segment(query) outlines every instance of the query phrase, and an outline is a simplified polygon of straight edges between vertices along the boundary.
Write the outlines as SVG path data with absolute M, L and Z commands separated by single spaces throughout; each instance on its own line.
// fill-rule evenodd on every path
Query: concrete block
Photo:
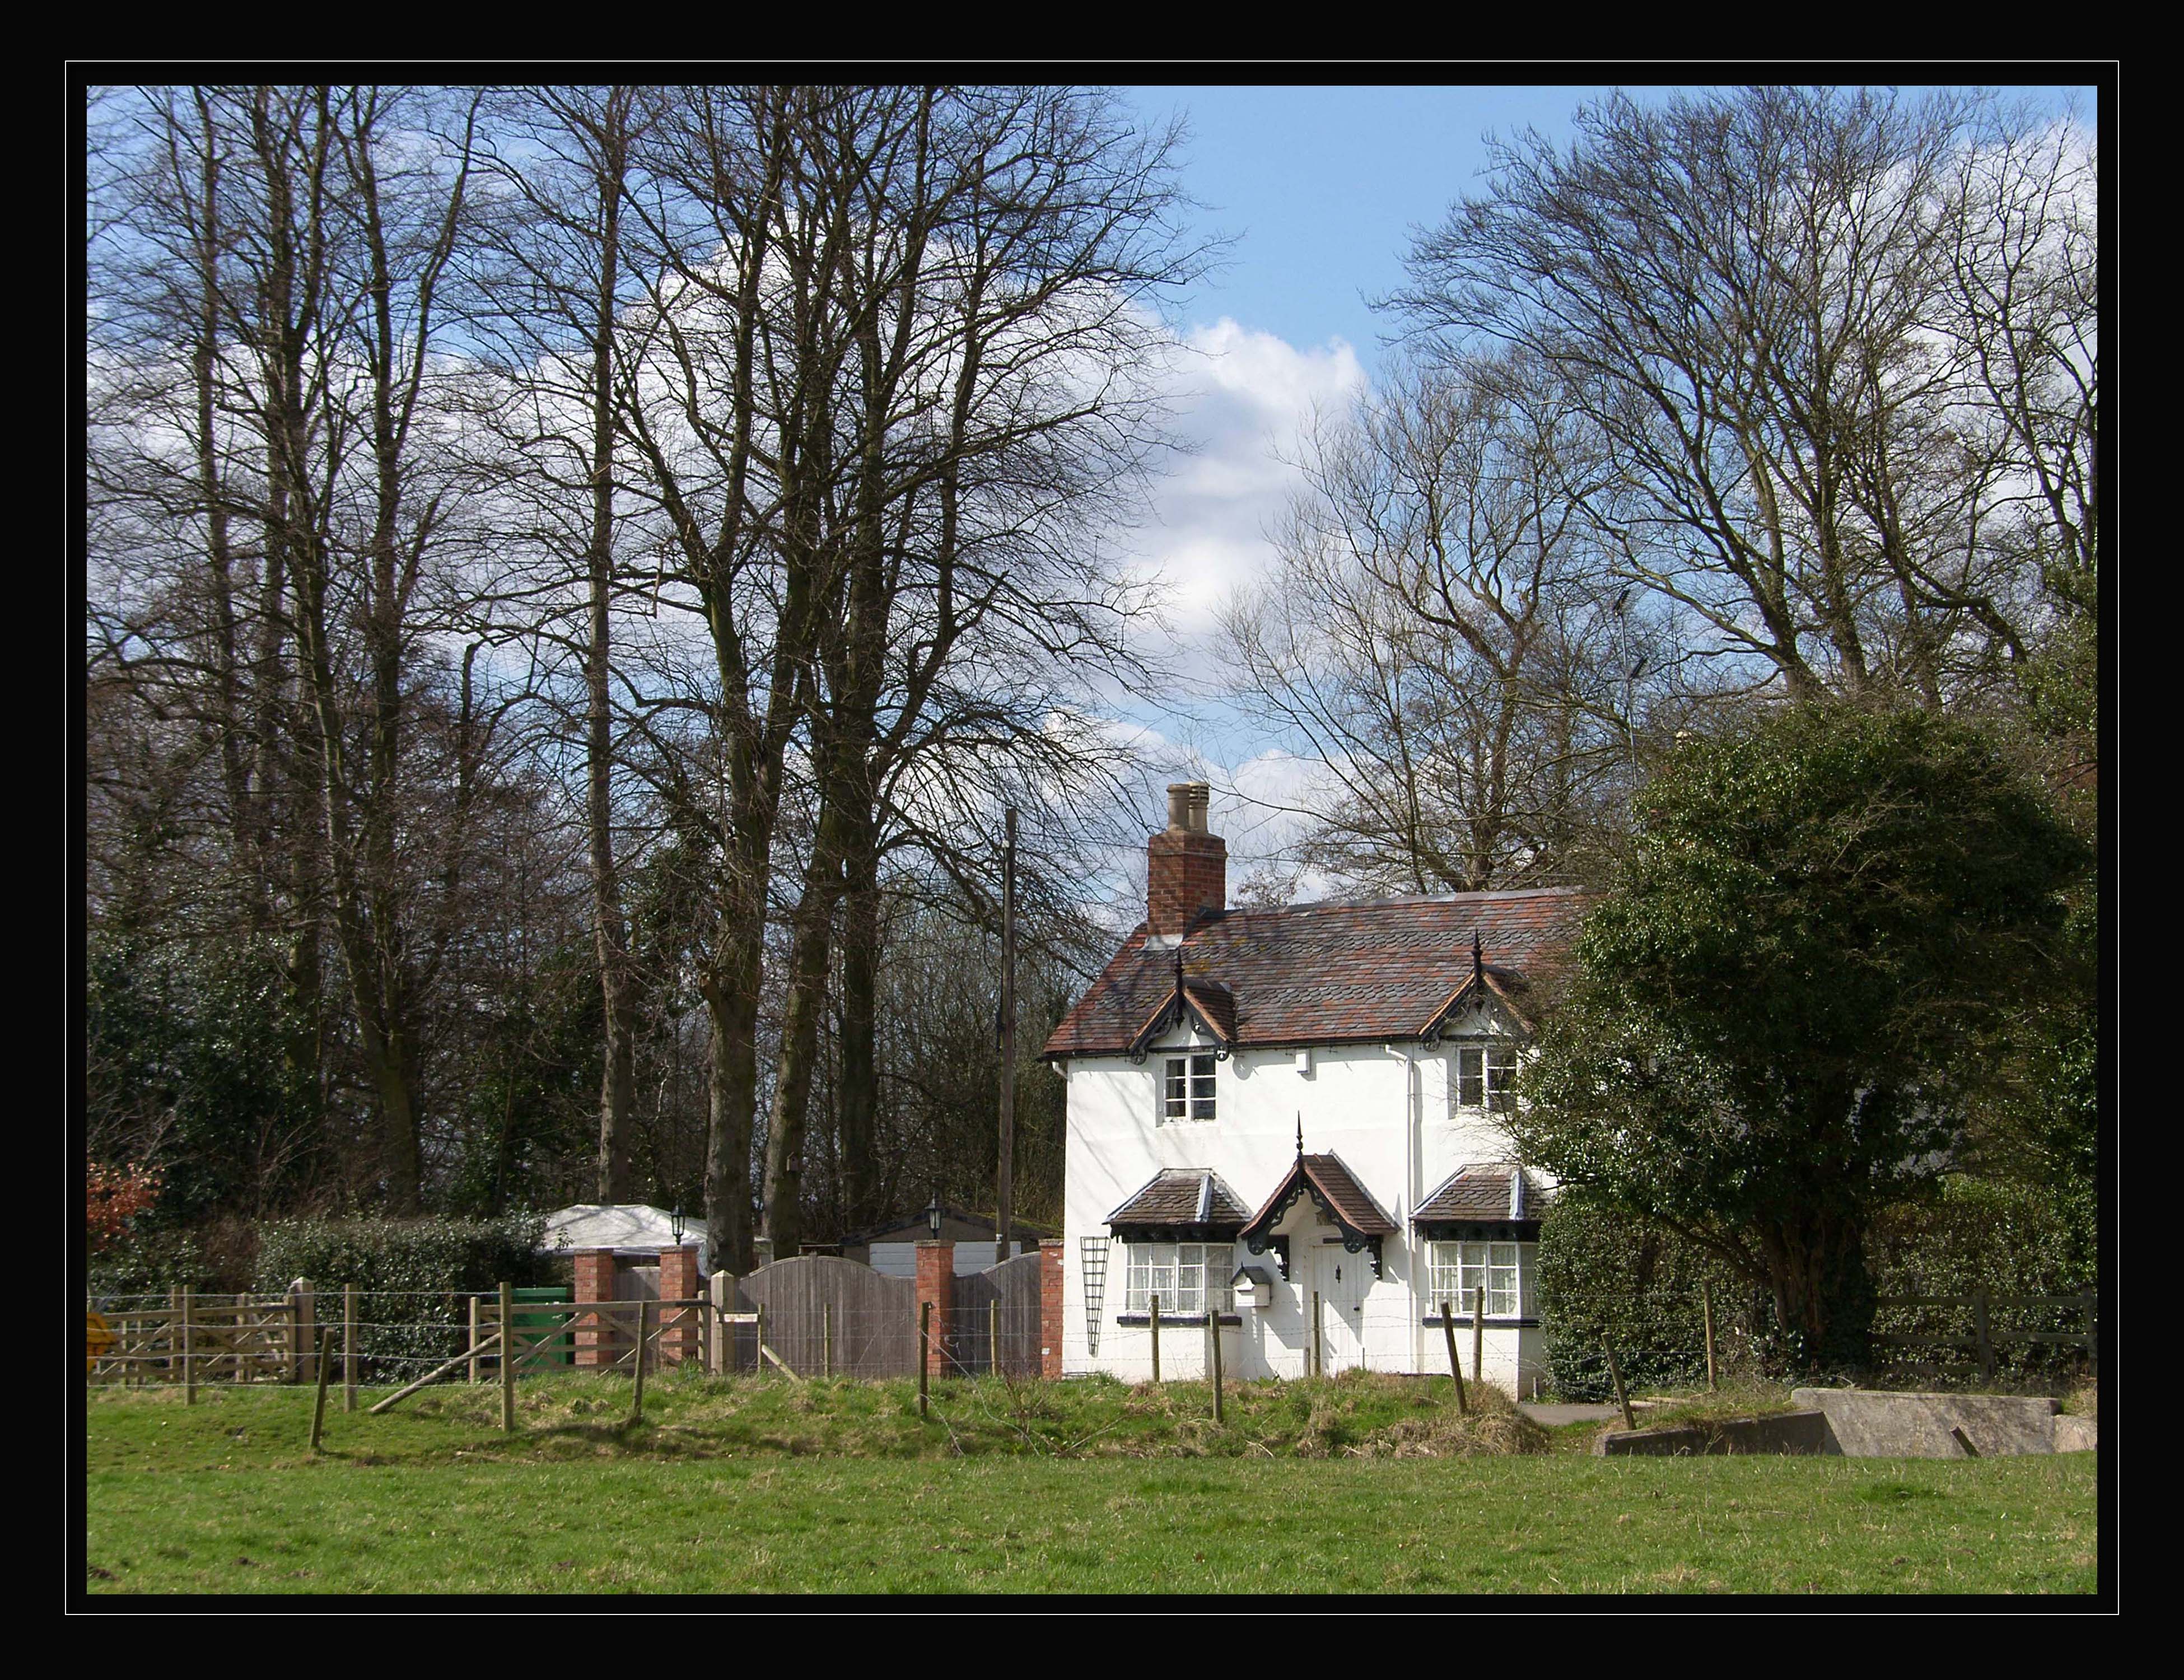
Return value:
M 1823 1413 L 1818 1410 L 1803 1410 L 1717 1422 L 1708 1427 L 1684 1426 L 1653 1430 L 1604 1432 L 1596 1440 L 1596 1451 L 1602 1455 L 1830 1455 L 1839 1452 Z
M 2095 1420 L 2078 1416 L 2058 1414 L 2054 1419 L 2054 1452 L 2064 1452 L 2098 1450 L 2098 1427 Z
M 1794 1404 L 1823 1412 L 1840 1451 L 1847 1456 L 1950 1458 L 2002 1456 L 2055 1451 L 2057 1402 L 2048 1398 L 1800 1388 L 1791 1392 Z M 1970 1455 L 1952 1432 L 1960 1429 L 1973 1449 Z

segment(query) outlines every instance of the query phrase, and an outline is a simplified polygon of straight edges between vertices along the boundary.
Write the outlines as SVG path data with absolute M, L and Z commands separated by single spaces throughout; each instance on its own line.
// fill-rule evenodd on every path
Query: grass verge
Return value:
M 94 1593 L 805 1592 L 1349 1593 L 1670 1592 L 2090 1592 L 2095 1588 L 2095 1487 L 2091 1455 L 1974 1461 L 1815 1459 L 1597 1460 L 1571 1454 L 1401 1452 L 1370 1404 L 1352 1407 L 1353 1451 L 1223 1451 L 1177 1438 L 1186 1419 L 1167 1419 L 1167 1446 L 1154 1455 L 1158 1393 L 1050 1384 L 1055 1422 L 1083 1430 L 1104 1409 L 1112 1427 L 1064 1455 L 965 1421 L 1000 1405 L 940 1384 L 933 1422 L 900 1420 L 891 1385 L 843 1384 L 838 1391 L 671 1381 L 648 1388 L 646 1421 L 627 1421 L 627 1384 L 589 1378 L 526 1385 L 518 1434 L 501 1436 L 492 1390 L 445 1390 L 382 1418 L 332 1413 L 324 1455 L 307 1452 L 309 1394 L 296 1389 L 208 1393 L 194 1409 L 166 1394 L 95 1396 L 87 1405 L 88 1585 Z M 1300 1412 L 1300 1447 L 1338 1382 L 1268 1399 L 1258 1421 Z M 931 1449 L 884 1451 L 914 1428 Z

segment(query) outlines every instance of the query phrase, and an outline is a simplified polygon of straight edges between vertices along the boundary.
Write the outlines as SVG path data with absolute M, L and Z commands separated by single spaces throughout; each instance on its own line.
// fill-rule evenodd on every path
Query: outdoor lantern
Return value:
M 926 1211 L 930 1234 L 935 1241 L 939 1238 L 942 1227 L 943 1213 L 936 1192 Z
M 685 1227 L 684 1215 L 678 1201 L 671 1215 L 671 1227 L 672 1238 L 677 1245 L 680 1247 Z

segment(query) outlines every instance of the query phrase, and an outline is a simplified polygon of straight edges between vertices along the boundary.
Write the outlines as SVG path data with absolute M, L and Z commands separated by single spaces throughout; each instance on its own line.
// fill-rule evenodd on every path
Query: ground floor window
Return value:
M 1130 1314 L 1147 1313 L 1151 1296 L 1158 1295 L 1164 1315 L 1200 1314 L 1206 1311 L 1209 1297 L 1220 1305 L 1219 1297 L 1232 1272 L 1231 1244 L 1190 1243 L 1133 1243 L 1127 1244 L 1124 1312 Z
M 1436 1314 L 1445 1300 L 1458 1316 L 1468 1316 L 1479 1288 L 1485 1288 L 1486 1316 L 1490 1318 L 1536 1317 L 1534 1299 L 1536 1243 L 1490 1241 L 1442 1241 L 1429 1244 L 1429 1310 Z

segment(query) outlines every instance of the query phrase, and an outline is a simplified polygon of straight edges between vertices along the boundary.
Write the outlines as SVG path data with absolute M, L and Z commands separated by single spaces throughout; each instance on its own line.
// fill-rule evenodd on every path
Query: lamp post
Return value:
M 943 1220 L 943 1213 L 936 1191 L 926 1210 L 927 1219 L 930 1235 L 934 1241 L 939 1238 Z
M 673 1239 L 677 1246 L 680 1247 L 685 1227 L 684 1215 L 678 1201 L 671 1215 L 671 1230 Z

